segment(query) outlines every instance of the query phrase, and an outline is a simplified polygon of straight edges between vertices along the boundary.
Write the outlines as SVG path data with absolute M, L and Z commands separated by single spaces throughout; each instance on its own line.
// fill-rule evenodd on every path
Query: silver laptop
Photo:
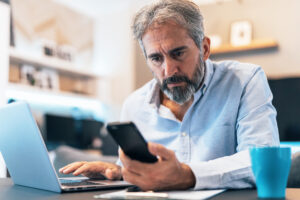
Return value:
M 55 170 L 51 162 L 44 142 L 36 122 L 33 117 L 29 107 L 25 102 L 20 102 L 16 103 L 13 103 L 0 108 L 0 150 L 2 154 L 9 172 L 14 184 L 52 191 L 56 192 L 75 191 L 117 188 L 130 186 L 130 184 L 124 181 L 95 180 L 82 177 L 66 178 L 58 178 Z

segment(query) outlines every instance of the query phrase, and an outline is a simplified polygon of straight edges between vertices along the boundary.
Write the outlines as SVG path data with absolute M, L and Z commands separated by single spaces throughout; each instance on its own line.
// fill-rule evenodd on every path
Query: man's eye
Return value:
M 173 57 L 178 58 L 179 58 L 185 53 L 182 51 L 178 51 L 173 53 Z
M 161 58 L 158 56 L 153 56 L 155 57 L 151 57 L 151 61 L 156 63 L 161 61 Z

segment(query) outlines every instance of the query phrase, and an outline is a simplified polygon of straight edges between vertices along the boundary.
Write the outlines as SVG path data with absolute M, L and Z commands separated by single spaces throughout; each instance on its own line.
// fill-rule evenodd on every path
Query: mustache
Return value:
M 176 83 L 185 82 L 189 84 L 193 84 L 193 83 L 187 76 L 181 75 L 174 75 L 172 76 L 167 78 L 163 80 L 163 87 L 165 87 L 166 89 L 167 85 L 168 84 Z

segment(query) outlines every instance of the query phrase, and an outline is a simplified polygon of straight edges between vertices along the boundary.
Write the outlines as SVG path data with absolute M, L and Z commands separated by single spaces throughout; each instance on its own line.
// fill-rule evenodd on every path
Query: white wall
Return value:
M 92 0 L 59 0 L 58 2 L 68 6 L 78 11 L 93 17 L 95 21 L 94 40 L 94 55 L 93 66 L 92 68 L 94 72 L 102 76 L 99 86 L 99 96 L 101 101 L 112 106 L 114 109 L 113 120 L 118 120 L 122 104 L 125 99 L 134 89 L 135 76 L 134 73 L 134 54 L 135 56 L 134 45 L 131 30 L 132 13 L 134 13 L 134 7 L 131 0 L 114 1 Z
M 9 59 L 8 53 L 9 41 L 9 15 L 10 17 L 9 7 L 5 4 L 1 2 L 0 3 L 0 54 L 0 106 L 4 105 L 6 103 L 5 92 L 6 84 L 8 80 L 7 79 Z M 0 154 L 0 177 L 5 177 L 6 175 L 6 170 L 4 162 L 1 153 Z
M 0 3 L 0 28 L 1 32 L 0 37 L 0 105 L 1 105 L 5 104 L 6 100 L 5 95 L 5 90 L 6 84 L 8 80 L 8 75 L 7 77 L 8 71 L 9 57 L 8 57 L 9 37 L 9 7 L 5 4 L 1 2 Z
M 210 35 L 217 34 L 221 36 L 224 43 L 229 43 L 230 33 L 230 26 L 232 22 L 242 20 L 249 20 L 252 24 L 253 38 L 256 39 L 270 38 L 274 39 L 278 42 L 279 46 L 278 50 L 259 51 L 217 57 L 218 60 L 229 59 L 238 60 L 242 62 L 246 62 L 258 64 L 262 66 L 269 78 L 298 77 L 300 76 L 300 60 L 299 53 L 300 37 L 299 39 L 300 31 L 299 25 L 300 17 L 299 9 L 300 7 L 300 0 L 275 0 L 244 0 L 241 2 L 233 1 L 224 3 L 220 5 L 206 5 L 200 6 L 205 19 L 206 34 Z
M 133 59 L 134 53 L 133 44 L 130 27 L 131 21 L 131 13 L 128 12 L 129 6 L 128 7 L 118 11 L 118 12 L 105 13 L 98 16 L 95 26 L 95 32 L 94 67 L 94 71 L 104 76 L 105 81 L 108 81 L 109 85 L 105 85 L 105 88 L 101 87 L 100 90 L 101 98 L 106 102 L 110 102 L 118 104 L 121 104 L 128 94 L 132 92 L 133 88 Z

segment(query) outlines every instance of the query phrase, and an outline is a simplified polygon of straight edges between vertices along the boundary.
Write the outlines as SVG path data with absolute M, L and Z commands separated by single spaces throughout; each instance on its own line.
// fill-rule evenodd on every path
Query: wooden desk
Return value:
M 14 185 L 10 179 L 0 179 L 0 199 L 7 200 L 96 200 L 92 197 L 97 194 L 114 191 L 116 190 L 107 190 L 86 192 L 66 193 L 60 194 L 26 187 Z M 246 189 L 248 190 L 230 190 L 210 199 L 212 200 L 257 200 L 256 190 Z M 286 200 L 295 200 L 300 199 L 300 189 L 296 189 L 288 188 L 287 191 L 287 195 Z

